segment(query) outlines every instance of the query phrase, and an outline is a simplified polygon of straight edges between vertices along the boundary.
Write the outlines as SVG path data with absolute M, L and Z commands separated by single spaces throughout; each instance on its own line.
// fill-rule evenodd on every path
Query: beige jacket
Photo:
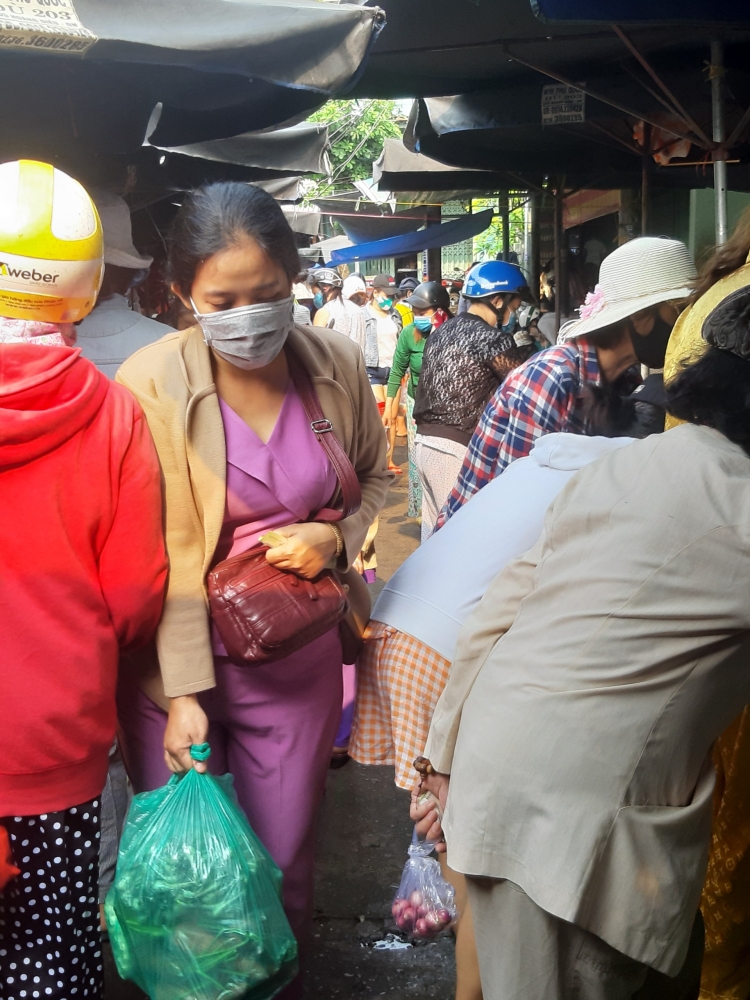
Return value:
M 207 347 L 199 326 L 171 334 L 137 352 L 123 364 L 115 378 L 132 392 L 143 408 L 159 455 L 164 482 L 166 537 L 170 574 L 164 613 L 157 634 L 156 644 L 165 694 L 171 697 L 207 690 L 215 684 L 205 580 L 219 539 L 225 511 L 226 459 L 223 425 Z M 365 369 L 363 355 L 356 345 L 334 331 L 294 327 L 287 343 L 310 373 L 324 413 L 357 472 L 363 496 L 360 511 L 341 522 L 349 563 L 358 555 L 368 528 L 383 506 L 392 475 L 386 468 L 386 439 Z M 338 491 L 329 505 L 341 505 Z
M 452 868 L 468 874 L 515 881 L 543 909 L 596 934 L 623 953 L 671 975 L 682 965 L 703 882 L 710 837 L 714 775 L 710 753 L 713 742 L 750 699 L 750 457 L 714 429 L 685 425 L 611 453 L 575 475 L 548 511 L 544 535 L 536 547 L 497 576 L 460 635 L 450 678 L 436 709 L 425 753 L 439 771 L 452 773 L 445 824 Z

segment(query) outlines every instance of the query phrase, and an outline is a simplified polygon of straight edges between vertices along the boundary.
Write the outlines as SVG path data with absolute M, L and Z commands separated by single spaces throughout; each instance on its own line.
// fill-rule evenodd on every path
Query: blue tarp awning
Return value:
M 572 21 L 617 23 L 642 22 L 696 22 L 722 24 L 750 24 L 750 6 L 746 0 L 714 0 L 713 4 L 702 0 L 660 0 L 656 3 L 651 0 L 531 0 L 531 5 L 538 18 L 547 21 Z
M 494 210 L 490 209 L 479 213 L 467 215 L 457 220 L 442 224 L 428 227 L 415 233 L 411 233 L 372 242 L 359 244 L 345 249 L 333 251 L 331 255 L 332 264 L 347 263 L 351 261 L 376 259 L 399 256 L 454 244 L 467 240 L 479 234 L 489 227 L 493 218 Z

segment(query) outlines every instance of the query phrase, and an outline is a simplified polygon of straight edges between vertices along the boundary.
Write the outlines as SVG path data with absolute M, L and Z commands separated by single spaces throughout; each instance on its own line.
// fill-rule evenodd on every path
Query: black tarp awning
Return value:
M 382 191 L 399 192 L 419 191 L 450 192 L 455 198 L 459 192 L 477 193 L 495 191 L 507 185 L 507 179 L 504 175 L 491 171 L 464 169 L 439 162 L 425 155 L 406 148 L 400 139 L 392 138 L 385 140 L 383 151 L 377 161 L 373 163 L 373 178 Z
M 326 173 L 326 126 L 298 126 L 280 131 L 287 134 L 278 142 L 274 132 L 255 134 L 233 146 L 231 139 L 223 152 L 227 159 L 220 159 L 220 151 L 211 148 L 223 142 L 196 145 L 190 155 L 174 150 L 165 150 L 149 146 L 140 147 L 132 153 L 116 156 L 89 149 L 73 141 L 58 144 L 15 137 L 0 139 L 3 159 L 27 157 L 48 161 L 80 180 L 83 184 L 127 193 L 132 206 L 147 204 L 171 194 L 191 190 L 204 183 L 219 181 L 255 182 L 269 187 L 278 200 L 298 201 L 302 196 L 299 187 L 300 173 Z
M 748 24 L 748 6 L 745 0 L 715 0 L 709 4 L 704 0 L 617 0 L 529 0 L 534 11 L 542 20 L 557 21 L 609 22 L 621 24 L 636 22 L 656 21 L 662 23 L 671 21 L 716 24 Z
M 322 213 L 335 219 L 343 229 L 348 239 L 357 244 L 393 237 L 416 231 L 429 221 L 429 217 L 424 210 L 418 208 L 400 212 L 395 211 L 395 203 L 387 202 L 382 203 L 364 199 L 361 190 L 354 190 L 327 197 L 315 199 L 315 205 Z
M 506 165 L 506 180 L 498 185 L 498 190 L 510 187 L 534 188 L 540 186 L 546 177 L 565 175 L 567 187 L 585 187 L 602 189 L 639 188 L 642 176 L 642 157 L 634 143 L 630 153 L 617 142 L 603 135 L 601 141 L 583 126 L 566 126 L 558 135 L 540 127 L 474 127 L 468 116 L 465 129 L 457 127 L 450 132 L 440 134 L 425 125 L 433 99 L 424 101 L 420 119 L 423 131 L 420 146 L 436 158 L 440 158 L 459 166 Z M 696 188 L 713 187 L 711 161 L 700 150 L 692 152 L 685 166 L 678 158 L 668 166 L 651 165 L 651 182 L 656 187 Z M 733 158 L 743 156 L 740 161 L 728 165 L 730 190 L 750 191 L 750 147 L 735 147 Z M 475 95 L 465 95 L 460 99 L 465 109 Z
M 304 0 L 74 0 L 60 0 L 48 13 L 67 13 L 66 29 L 58 22 L 13 14 L 13 4 L 5 8 L 0 29 L 0 85 L 4 94 L 14 96 L 0 105 L 0 133 L 3 143 L 49 145 L 71 142 L 104 154 L 125 154 L 139 147 L 151 122 L 151 141 L 158 146 L 186 145 L 268 128 L 299 119 L 354 82 L 383 21 L 378 8 Z
M 165 152 L 220 163 L 273 171 L 283 171 L 291 175 L 308 173 L 327 174 L 329 169 L 327 154 L 328 142 L 328 129 L 325 124 L 303 123 L 292 127 L 266 132 L 254 132 L 223 139 L 175 147 L 156 147 Z
M 501 89 L 481 91 L 445 98 L 426 98 L 415 103 L 404 140 L 406 145 L 442 162 L 466 169 L 477 168 L 509 172 L 517 182 L 538 186 L 546 175 L 566 175 L 568 185 L 598 188 L 640 187 L 643 165 L 642 149 L 634 139 L 634 128 L 642 118 L 653 123 L 651 149 L 657 151 L 677 137 L 668 130 L 691 136 L 694 143 L 664 166 L 651 166 L 652 182 L 658 186 L 701 187 L 713 185 L 710 148 L 699 136 L 711 136 L 711 89 L 702 70 L 708 46 L 704 40 L 703 48 L 686 53 L 663 52 L 652 54 L 650 63 L 676 100 L 688 111 L 695 128 L 665 109 L 655 86 L 634 60 L 623 58 L 609 67 L 593 66 L 576 78 L 587 91 L 582 121 L 542 125 L 542 89 L 554 82 L 541 72 Z M 750 104 L 750 73 L 747 56 L 750 48 L 747 42 L 727 47 L 727 135 L 740 128 L 732 142 L 730 177 L 734 189 L 747 190 L 750 184 L 750 143 L 744 111 Z
M 353 243 L 358 244 L 399 236 L 415 232 L 425 224 L 426 218 L 419 218 L 416 211 L 408 210 L 404 213 L 397 213 L 393 214 L 389 211 L 382 214 L 366 213 L 360 211 L 344 215 L 338 213 L 334 216 L 346 235 Z
M 553 67 L 578 80 L 586 79 L 578 74 L 588 66 L 616 66 L 626 53 L 621 42 L 608 24 L 546 23 L 535 16 L 529 0 L 490 0 L 479 3 L 465 0 L 376 0 L 386 11 L 387 24 L 376 42 L 363 74 L 352 93 L 362 97 L 391 98 L 444 96 L 496 88 L 527 79 L 529 70 L 513 57 Z M 706 24 L 681 25 L 678 31 L 673 24 L 629 24 L 628 34 L 645 54 L 661 51 L 683 52 L 689 49 L 705 49 L 707 44 Z M 730 44 L 750 37 L 749 33 L 735 27 L 717 25 L 711 34 Z M 652 7 L 658 11 L 660 0 L 653 0 Z M 599 6 L 599 0 L 591 0 L 592 5 Z
M 410 254 L 428 249 L 452 245 L 474 237 L 489 227 L 493 218 L 492 209 L 472 215 L 467 215 L 453 221 L 429 227 L 419 231 L 372 242 L 359 244 L 342 250 L 334 250 L 331 254 L 331 259 L 334 264 L 338 264 L 358 260 L 368 260 Z
M 300 183 L 301 178 L 296 176 L 290 176 L 288 177 L 257 181 L 255 183 L 269 193 L 278 201 L 284 203 L 295 204 L 300 202 L 304 196 L 302 187 Z

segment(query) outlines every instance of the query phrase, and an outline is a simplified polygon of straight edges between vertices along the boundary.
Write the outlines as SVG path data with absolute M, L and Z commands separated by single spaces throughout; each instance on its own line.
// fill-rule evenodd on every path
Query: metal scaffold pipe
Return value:
M 724 244 L 727 239 L 727 178 L 726 149 L 724 145 L 726 139 L 723 97 L 723 79 L 724 71 L 722 42 L 714 39 L 711 43 L 711 68 L 713 141 L 718 145 L 714 152 L 715 223 L 715 238 L 717 246 Z

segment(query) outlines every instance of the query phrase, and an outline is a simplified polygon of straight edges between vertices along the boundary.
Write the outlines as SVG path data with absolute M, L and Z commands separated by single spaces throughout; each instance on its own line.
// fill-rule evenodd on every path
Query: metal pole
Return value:
M 434 248 L 426 250 L 426 259 L 427 281 L 440 281 L 442 278 L 442 253 L 441 248 Z M 433 222 L 439 224 L 441 217 L 441 206 L 429 207 L 427 211 L 428 218 Z
M 672 91 L 668 88 L 646 59 L 618 25 L 612 25 L 613 30 L 636 59 L 671 102 L 673 114 L 676 110 L 678 116 L 682 118 L 685 124 L 695 132 L 705 143 L 709 145 L 707 136 L 694 119 L 688 113 Z M 653 95 L 658 98 L 657 94 Z
M 564 183 L 562 178 L 558 178 L 554 201 L 554 256 L 555 278 L 555 332 L 558 333 L 561 325 L 563 288 L 562 271 L 562 233 L 563 211 L 563 193 Z
M 715 222 L 715 239 L 718 247 L 727 241 L 727 173 L 725 139 L 725 128 L 722 79 L 724 74 L 723 55 L 723 44 L 717 40 L 711 40 L 711 74 L 713 139 L 718 147 L 714 151 Z
M 651 125 L 644 121 L 643 126 L 642 178 L 641 197 L 641 236 L 647 235 L 648 229 L 649 187 L 649 176 L 651 153 Z
M 530 287 L 536 300 L 540 295 L 540 277 L 541 271 L 540 248 L 540 212 L 541 196 L 539 192 L 533 190 L 530 197 L 529 210 L 530 234 Z
M 561 309 L 561 316 L 565 318 L 570 317 L 570 261 L 568 233 L 564 226 L 564 195 L 562 196 L 560 213 L 561 219 L 560 246 L 561 250 L 561 266 L 560 281 L 561 301 L 560 305 Z
M 509 258 L 509 202 L 508 191 L 500 193 L 498 200 L 498 207 L 501 218 L 502 236 L 502 259 L 507 262 Z
M 529 275 L 529 213 L 530 209 L 527 192 L 527 197 L 523 205 L 523 266 L 525 274 Z

